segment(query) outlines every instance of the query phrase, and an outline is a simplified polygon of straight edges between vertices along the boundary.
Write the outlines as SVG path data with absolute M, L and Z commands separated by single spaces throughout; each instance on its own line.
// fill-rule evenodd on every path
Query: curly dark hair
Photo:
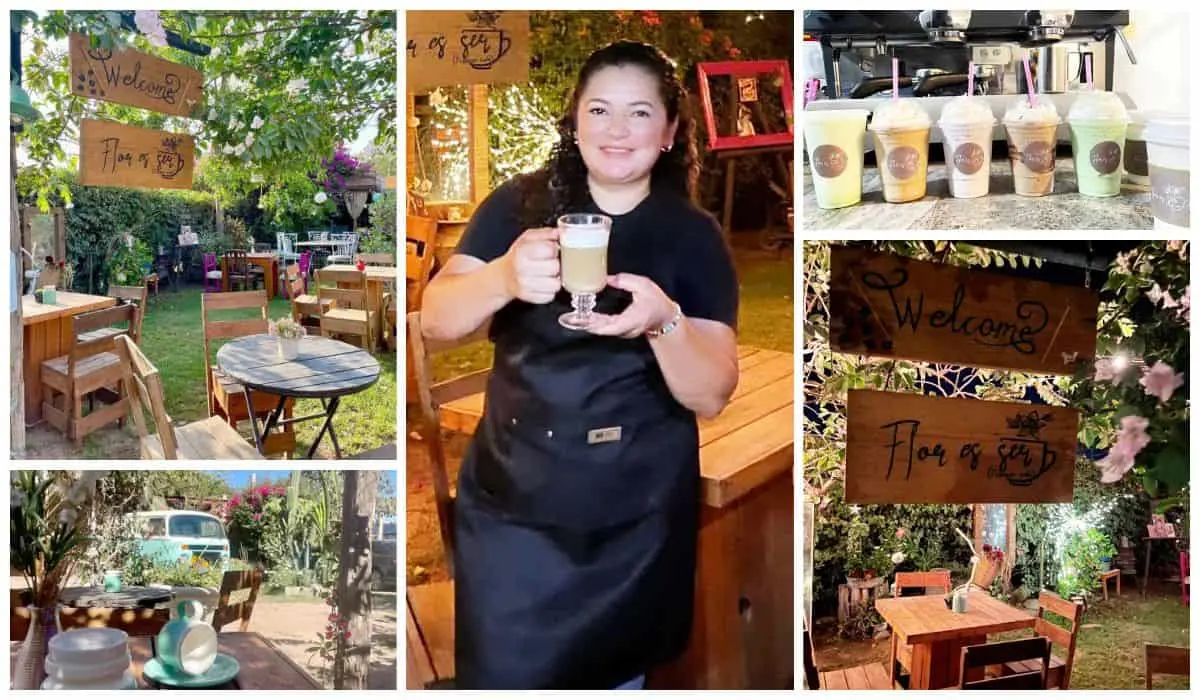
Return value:
M 553 226 L 559 216 L 583 206 L 588 200 L 587 169 L 579 148 L 575 142 L 576 116 L 580 99 L 591 77 L 604 67 L 633 65 L 639 67 L 657 79 L 661 98 L 666 108 L 668 122 L 678 119 L 673 148 L 659 156 L 651 172 L 651 188 L 664 188 L 693 200 L 700 167 L 694 135 L 695 125 L 686 91 L 678 75 L 675 62 L 653 45 L 625 40 L 612 43 L 592 53 L 581 68 L 567 109 L 557 126 L 560 137 L 545 165 L 537 171 L 519 177 L 517 185 L 522 201 L 521 225 L 525 228 Z

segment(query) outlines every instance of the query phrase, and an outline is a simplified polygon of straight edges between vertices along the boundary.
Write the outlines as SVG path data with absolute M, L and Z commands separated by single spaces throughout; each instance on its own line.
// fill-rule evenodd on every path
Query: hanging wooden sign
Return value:
M 527 82 L 529 78 L 530 42 L 529 11 L 407 11 L 406 16 L 406 61 L 407 91 L 417 93 L 439 86 L 462 85 L 484 85 Z
M 1098 296 L 1087 288 L 1053 284 L 957 266 L 935 264 L 856 248 L 835 247 L 831 250 L 830 317 L 830 344 L 834 350 L 847 353 L 1053 374 L 1073 374 L 1077 363 L 1090 360 L 1095 355 Z
M 1078 411 L 1069 408 L 858 390 L 848 391 L 845 502 L 864 504 L 901 503 L 1039 503 L 1072 502 Z
M 89 37 L 73 32 L 69 41 L 69 58 L 72 92 L 79 96 L 142 108 L 169 115 L 189 117 L 203 105 L 203 75 L 195 69 L 131 49 L 105 49 L 91 46 Z
M 195 156 L 193 136 L 141 128 L 108 121 L 84 119 L 81 123 L 80 132 L 79 180 L 82 185 L 143 188 L 189 189 L 192 184 Z

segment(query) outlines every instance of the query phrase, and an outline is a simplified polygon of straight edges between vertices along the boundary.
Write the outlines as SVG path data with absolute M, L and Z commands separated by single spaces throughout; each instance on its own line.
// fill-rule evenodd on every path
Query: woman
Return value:
M 714 219 L 691 203 L 698 167 L 687 98 L 670 60 L 649 45 L 619 41 L 592 54 L 582 68 L 567 113 L 559 122 L 560 139 L 544 169 L 506 183 L 481 202 L 452 258 L 425 290 L 421 319 L 427 337 L 457 339 L 489 323 L 496 351 L 483 416 L 462 466 L 455 509 L 456 669 L 457 688 L 639 688 L 647 670 L 681 653 L 690 634 L 699 499 L 698 416 L 713 417 L 726 405 L 737 383 L 736 337 L 737 283 L 728 249 Z M 601 213 L 613 219 L 608 249 L 609 287 L 597 295 L 596 318 L 585 331 L 565 329 L 556 319 L 571 307 L 560 277 L 556 222 L 563 213 Z

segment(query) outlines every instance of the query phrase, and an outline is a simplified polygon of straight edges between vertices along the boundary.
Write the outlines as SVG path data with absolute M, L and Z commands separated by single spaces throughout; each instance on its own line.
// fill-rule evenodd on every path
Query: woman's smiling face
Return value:
M 576 114 L 576 132 L 579 148 L 591 178 L 599 184 L 626 184 L 648 178 L 663 148 L 672 144 L 678 122 L 669 119 L 656 79 L 645 69 L 632 65 L 602 67 L 590 77 L 580 98 Z

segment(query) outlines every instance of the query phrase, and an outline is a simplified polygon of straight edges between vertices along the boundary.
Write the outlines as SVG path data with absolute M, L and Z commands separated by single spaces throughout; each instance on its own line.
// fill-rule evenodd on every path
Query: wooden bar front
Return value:
M 25 424 L 30 427 L 42 420 L 43 387 L 41 380 L 41 365 L 44 361 L 65 355 L 70 349 L 72 343 L 70 318 L 78 314 L 114 306 L 118 302 L 115 298 L 61 291 L 57 292 L 56 305 L 39 304 L 32 295 L 22 296 L 24 398 L 25 402 Z

